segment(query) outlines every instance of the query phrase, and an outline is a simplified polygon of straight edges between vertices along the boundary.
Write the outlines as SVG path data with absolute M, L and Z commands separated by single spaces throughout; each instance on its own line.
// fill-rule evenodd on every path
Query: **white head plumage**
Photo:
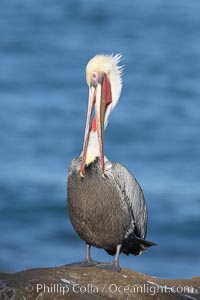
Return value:
M 107 125 L 109 116 L 116 105 L 118 103 L 122 88 L 122 77 L 124 66 L 120 66 L 119 64 L 122 58 L 122 54 L 110 55 L 106 55 L 101 54 L 94 56 L 88 63 L 86 67 L 86 80 L 89 87 L 91 83 L 91 76 L 94 71 L 99 72 L 104 72 L 107 74 L 108 78 L 110 81 L 112 96 L 112 101 L 108 107 L 105 115 L 104 128 L 105 129 Z

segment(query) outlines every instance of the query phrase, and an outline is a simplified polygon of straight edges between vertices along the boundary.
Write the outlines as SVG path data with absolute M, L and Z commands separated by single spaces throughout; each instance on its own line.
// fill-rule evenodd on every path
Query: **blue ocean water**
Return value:
M 193 0 L 168 0 L 102 1 L 82 0 L 78 1 L 28 0 L 0 0 L 0 27 L 1 31 L 0 48 L 0 271 L 13 272 L 28 268 L 55 266 L 81 260 L 84 255 L 84 244 L 77 236 L 67 216 L 66 207 L 66 176 L 71 159 L 79 155 L 82 147 L 87 107 L 88 89 L 85 80 L 85 67 L 88 60 L 97 53 L 122 53 L 125 67 L 121 99 L 112 116 L 105 135 L 105 152 L 110 161 L 118 161 L 125 165 L 136 177 L 144 190 L 149 212 L 148 239 L 159 244 L 139 257 L 121 255 L 121 265 L 147 274 L 169 278 L 185 278 L 200 274 L 200 240 L 199 236 L 200 218 L 200 50 L 199 30 L 200 26 L 200 2 Z M 113 259 L 102 250 L 93 249 L 92 254 L 103 261 Z

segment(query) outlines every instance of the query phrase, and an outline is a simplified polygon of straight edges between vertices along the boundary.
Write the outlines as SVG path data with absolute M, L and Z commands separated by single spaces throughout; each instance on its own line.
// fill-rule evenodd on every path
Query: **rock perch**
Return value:
M 13 274 L 6 274 L 0 273 L 0 300 L 44 300 L 83 299 L 129 299 L 127 300 L 135 299 L 139 300 L 154 299 L 167 299 L 171 300 L 186 299 L 200 299 L 200 277 L 194 277 L 191 279 L 179 279 L 175 280 L 165 279 L 161 279 L 122 268 L 119 273 L 99 269 L 95 267 L 73 267 L 68 265 L 54 268 L 43 268 L 26 270 Z

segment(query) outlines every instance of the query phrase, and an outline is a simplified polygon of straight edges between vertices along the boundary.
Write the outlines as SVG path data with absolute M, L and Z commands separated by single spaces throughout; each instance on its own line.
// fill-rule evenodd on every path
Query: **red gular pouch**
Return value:
M 103 109 L 104 113 L 105 114 L 107 107 L 112 101 L 112 96 L 111 85 L 106 73 L 105 72 L 102 82 L 102 88 L 101 93 Z M 97 130 L 96 118 L 96 114 L 92 122 L 92 130 L 95 131 Z
M 104 109 L 105 112 L 107 107 L 112 101 L 112 98 L 111 85 L 109 80 L 107 76 L 107 74 L 105 74 L 103 79 L 102 86 L 102 96 L 103 100 L 102 98 L 104 105 L 103 107 Z
M 97 124 L 96 119 L 96 115 L 95 115 L 93 120 L 92 123 L 92 129 L 93 131 L 97 131 Z

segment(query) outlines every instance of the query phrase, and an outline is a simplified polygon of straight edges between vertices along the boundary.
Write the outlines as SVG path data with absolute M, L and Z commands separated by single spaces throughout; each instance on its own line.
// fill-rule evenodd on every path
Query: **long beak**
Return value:
M 85 168 L 85 164 L 90 132 L 90 126 L 92 111 L 95 104 L 95 109 L 96 121 L 98 138 L 100 155 L 100 159 L 102 170 L 102 176 L 104 176 L 104 158 L 103 143 L 104 123 L 104 117 L 105 113 L 104 108 L 104 99 L 102 96 L 102 88 L 100 83 L 98 83 L 96 87 L 91 86 L 89 92 L 89 97 L 88 108 L 86 126 L 84 140 L 84 144 L 83 148 L 82 159 L 80 175 L 82 177 L 84 177 Z
M 97 130 L 99 146 L 100 156 L 100 160 L 102 171 L 102 175 L 104 178 L 104 157 L 103 142 L 104 126 L 105 108 L 105 100 L 103 96 L 102 95 L 102 87 L 100 83 L 97 84 L 96 93 L 96 97 L 95 108 L 96 118 Z
M 86 125 L 85 132 L 84 141 L 83 150 L 82 159 L 80 175 L 82 177 L 84 177 L 85 167 L 85 163 L 87 151 L 89 138 L 90 128 L 90 123 L 92 112 L 94 106 L 95 100 L 95 89 L 92 85 L 89 90 L 88 110 L 87 115 Z

